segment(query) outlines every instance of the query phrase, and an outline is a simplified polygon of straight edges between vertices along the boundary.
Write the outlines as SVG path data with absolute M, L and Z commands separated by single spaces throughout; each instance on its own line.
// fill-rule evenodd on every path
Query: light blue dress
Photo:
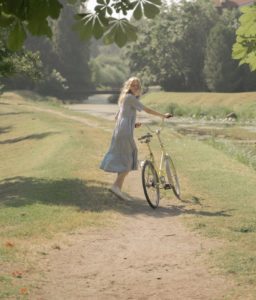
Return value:
M 137 97 L 131 94 L 127 94 L 121 107 L 120 108 L 116 124 L 109 149 L 101 163 L 100 168 L 107 172 L 111 172 L 118 173 L 125 172 L 137 169 L 138 162 L 137 153 L 137 148 L 134 139 L 133 132 L 135 127 L 136 115 L 136 110 L 140 111 L 144 109 L 144 107 Z

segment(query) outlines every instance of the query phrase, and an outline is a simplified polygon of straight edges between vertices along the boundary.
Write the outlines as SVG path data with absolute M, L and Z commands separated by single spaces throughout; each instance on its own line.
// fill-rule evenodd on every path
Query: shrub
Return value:
M 119 94 L 114 94 L 110 95 L 107 99 L 108 102 L 112 104 L 116 104 L 118 102 Z

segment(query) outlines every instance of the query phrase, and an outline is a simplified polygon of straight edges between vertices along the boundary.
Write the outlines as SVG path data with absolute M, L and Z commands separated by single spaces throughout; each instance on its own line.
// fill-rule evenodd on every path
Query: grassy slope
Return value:
M 59 233 L 72 230 L 81 227 L 111 225 L 118 216 L 117 212 L 122 210 L 122 206 L 116 204 L 115 198 L 111 196 L 107 190 L 106 184 L 109 180 L 108 176 L 99 181 L 102 174 L 98 167 L 103 154 L 100 144 L 108 145 L 109 139 L 109 134 L 99 129 L 89 127 L 83 124 L 47 113 L 34 110 L 31 102 L 25 102 L 15 95 L 11 94 L 8 101 L 6 95 L 0 99 L 1 116 L 0 121 L 0 159 L 1 163 L 0 170 L 0 253 L 1 260 L 0 277 L 0 298 L 5 298 L 10 295 L 17 295 L 22 284 L 22 278 L 16 284 L 12 275 L 13 270 L 23 270 L 31 267 L 27 257 L 30 247 L 36 244 L 42 244 L 44 240 L 54 237 Z M 37 107 L 45 107 L 48 105 L 37 103 Z M 63 111 L 65 110 L 55 107 L 54 110 Z
M 194 113 L 196 113 L 196 109 L 199 108 L 206 110 L 210 114 L 216 114 L 222 116 L 222 110 L 225 116 L 225 112 L 231 111 L 235 111 L 240 117 L 245 118 L 256 118 L 256 92 L 238 93 L 187 93 L 157 92 L 147 93 L 143 98 L 143 102 L 153 108 L 162 110 L 166 111 L 171 103 L 178 105 L 181 109 L 179 110 L 185 111 L 188 109 Z
M 181 184 L 183 203 L 173 202 L 176 207 L 180 212 L 189 228 L 209 237 L 223 240 L 223 247 L 210 252 L 210 257 L 209 262 L 216 266 L 228 276 L 235 279 L 238 284 L 230 294 L 225 299 L 256 299 L 256 260 L 255 256 L 256 250 L 256 199 L 255 195 L 256 179 L 256 174 L 253 169 L 243 164 L 220 151 L 203 142 L 186 137 L 180 135 L 170 129 L 163 132 L 164 140 L 168 149 L 170 149 L 176 165 L 180 179 Z M 154 148 L 158 146 L 154 142 Z
M 22 101 L 9 101 L 0 99 L 1 118 L 0 131 L 0 157 L 1 161 L 0 178 L 1 190 L 0 223 L 1 227 L 0 236 L 2 241 L 0 251 L 6 270 L 15 265 L 20 268 L 25 268 L 24 264 L 29 264 L 29 260 L 22 261 L 30 252 L 28 245 L 42 242 L 46 238 L 50 238 L 61 232 L 84 226 L 107 225 L 111 219 L 117 217 L 116 211 L 129 214 L 129 210 L 119 204 L 110 196 L 105 187 L 106 182 L 111 179 L 107 175 L 102 178 L 102 172 L 98 170 L 98 164 L 109 142 L 110 133 L 47 113 L 38 112 Z M 254 171 L 208 145 L 201 142 L 180 136 L 173 132 L 165 130 L 164 134 L 168 146 L 172 151 L 181 179 L 183 198 L 190 202 L 177 204 L 188 225 L 192 228 L 208 236 L 225 240 L 224 247 L 211 253 L 213 262 L 237 280 L 239 284 L 229 299 L 255 299 L 256 295 L 255 287 L 256 283 L 255 273 L 256 265 L 255 257 L 256 233 L 255 215 L 256 211 L 255 198 L 256 175 Z M 21 278 L 17 283 L 8 272 L 0 275 L 0 290 L 16 296 L 23 283 Z M 190 199 L 199 199 L 200 205 L 193 205 Z M 7 246 L 9 241 L 14 243 L 14 247 Z M 137 135 L 145 131 L 143 128 L 138 131 Z M 64 113 L 74 115 L 70 111 Z M 110 122 L 102 122 L 107 126 Z

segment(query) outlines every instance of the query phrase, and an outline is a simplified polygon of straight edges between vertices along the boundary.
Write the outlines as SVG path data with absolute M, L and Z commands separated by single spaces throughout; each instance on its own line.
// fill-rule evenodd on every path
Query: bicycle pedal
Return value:
M 172 185 L 168 183 L 167 182 L 164 186 L 164 189 L 172 189 Z

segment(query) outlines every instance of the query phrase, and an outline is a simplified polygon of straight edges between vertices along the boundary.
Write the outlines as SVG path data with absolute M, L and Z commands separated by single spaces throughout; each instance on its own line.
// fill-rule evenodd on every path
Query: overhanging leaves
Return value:
M 123 47 L 127 42 L 135 41 L 137 37 L 136 33 L 137 29 L 137 28 L 129 23 L 127 19 L 123 18 L 124 19 L 114 19 L 113 17 L 109 23 L 109 28 L 106 33 L 104 37 L 104 41 L 107 45 L 108 44 L 115 42 L 119 47 Z
M 16 51 L 21 48 L 24 42 L 26 37 L 26 33 L 22 23 L 18 21 L 17 20 L 14 26 L 9 35 L 8 40 L 8 47 L 12 50 Z
M 98 14 L 86 13 L 85 14 L 81 14 L 77 15 L 76 20 L 77 18 L 77 22 L 74 24 L 73 29 L 78 31 L 82 39 L 86 40 L 92 37 L 93 36 L 97 39 L 101 38 L 104 32 L 105 28 L 108 24 L 108 20 L 102 15 Z
M 15 20 L 15 17 L 11 15 L 8 15 L 4 13 L 3 12 L 0 16 L 0 26 L 3 27 L 7 27 L 11 25 Z
M 79 14 L 73 27 L 78 32 L 82 39 L 90 39 L 92 36 L 98 39 L 104 36 L 104 40 L 115 42 L 120 48 L 127 42 L 136 40 L 136 28 L 130 24 L 129 20 L 122 19 L 118 20 L 111 17 L 113 12 L 120 13 L 127 15 L 127 12 L 132 12 L 135 19 L 140 20 L 144 15 L 148 18 L 152 18 L 159 13 L 159 8 L 161 4 L 161 0 L 118 0 L 114 1 L 106 0 L 98 0 L 94 8 L 94 13 L 90 13 Z M 22 47 L 27 30 L 33 35 L 41 36 L 40 35 L 52 36 L 52 31 L 49 23 L 50 19 L 58 19 L 63 6 L 60 0 L 0 0 L 0 26 L 6 28 L 10 33 L 8 45 L 17 49 L 18 45 Z M 69 5 L 76 5 L 80 2 L 82 5 L 86 4 L 87 0 L 65 0 Z M 17 42 L 13 41 L 17 36 Z
M 232 53 L 232 57 L 235 59 L 240 60 L 240 64 L 249 64 L 251 70 L 256 70 L 256 5 L 252 5 L 254 6 L 243 7 L 241 10 L 243 13 L 239 19 L 240 25 L 236 32 L 236 42 L 233 46 Z
M 134 11 L 133 15 L 136 20 L 140 20 L 142 18 L 143 14 L 148 18 L 153 18 L 158 14 L 160 10 L 161 0 L 136 0 L 132 2 L 133 8 L 134 6 Z

